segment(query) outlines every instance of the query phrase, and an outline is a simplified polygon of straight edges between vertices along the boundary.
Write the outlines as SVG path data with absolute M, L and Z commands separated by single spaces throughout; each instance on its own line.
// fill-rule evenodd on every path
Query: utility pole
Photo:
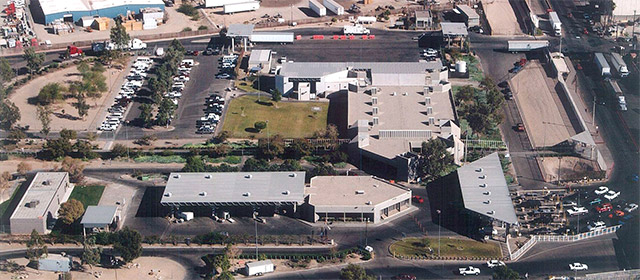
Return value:
M 595 92 L 593 98 L 593 103 L 592 118 L 592 122 L 595 127 L 595 121 L 596 105 L 596 99 Z

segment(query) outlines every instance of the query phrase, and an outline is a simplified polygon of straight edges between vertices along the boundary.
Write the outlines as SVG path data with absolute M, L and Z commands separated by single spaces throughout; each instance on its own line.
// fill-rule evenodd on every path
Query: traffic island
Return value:
M 439 243 L 438 238 L 426 238 L 407 238 L 397 241 L 390 245 L 389 250 L 392 255 L 397 258 L 410 259 L 437 259 L 460 260 L 478 260 L 503 259 L 499 245 L 494 242 L 481 242 L 467 239 L 449 238 L 441 238 Z

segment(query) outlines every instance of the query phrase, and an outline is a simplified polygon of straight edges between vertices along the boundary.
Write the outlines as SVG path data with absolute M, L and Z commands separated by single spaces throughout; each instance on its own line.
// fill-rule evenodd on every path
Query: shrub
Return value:
M 202 25 L 201 24 L 198 28 L 198 30 L 208 30 L 208 26 Z
M 187 27 L 181 30 L 184 32 L 191 31 L 193 30 L 189 27 Z

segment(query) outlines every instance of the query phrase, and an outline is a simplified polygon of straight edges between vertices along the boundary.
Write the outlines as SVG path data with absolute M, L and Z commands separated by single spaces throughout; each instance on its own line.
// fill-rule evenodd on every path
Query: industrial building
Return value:
M 442 34 L 444 41 L 449 49 L 455 47 L 460 48 L 464 48 L 464 43 L 468 35 L 467 27 L 464 23 L 452 22 L 442 22 L 441 25 L 442 30 Z
M 174 211 L 190 211 L 199 216 L 209 216 L 213 215 L 224 216 L 224 213 L 240 216 L 250 216 L 256 211 L 262 216 L 271 216 L 275 213 L 290 215 L 296 212 L 296 208 L 304 202 L 305 172 L 231 172 L 227 173 L 171 173 L 160 202 L 162 206 L 169 207 Z
M 460 138 L 460 130 L 451 100 L 450 91 L 451 85 L 448 81 L 448 71 L 439 60 L 427 62 L 401 62 L 395 63 L 373 62 L 332 62 L 328 63 L 294 62 L 283 64 L 276 78 L 276 88 L 285 95 L 300 100 L 308 100 L 333 94 L 346 95 L 348 113 L 344 122 L 350 139 L 349 154 L 351 162 L 368 172 L 386 178 L 408 181 L 415 178 L 412 166 L 417 158 L 415 153 L 420 151 L 422 142 L 437 138 L 444 140 L 458 164 L 463 153 L 463 144 Z
M 71 193 L 73 185 L 69 183 L 69 176 L 67 172 L 37 172 L 10 218 L 10 229 L 12 234 L 29 234 L 35 229 L 38 233 L 43 234 L 49 233 L 51 228 L 54 226 L 58 216 L 58 211 L 60 204 L 65 202 Z
M 248 68 L 250 72 L 269 72 L 272 58 L 272 50 L 252 50 L 249 59 L 248 64 Z
M 82 218 L 81 223 L 83 227 L 83 233 L 86 235 L 87 232 L 109 232 L 117 229 L 120 218 L 118 214 L 118 206 L 88 206 Z
M 411 190 L 398 184 L 371 176 L 318 176 L 311 179 L 310 186 L 305 191 L 307 197 L 306 202 L 301 208 L 301 217 L 311 222 L 322 221 L 349 221 L 370 222 L 376 224 L 407 211 L 411 205 Z
M 476 11 L 471 7 L 466 5 L 459 5 L 456 7 L 457 11 L 461 13 L 465 18 L 465 22 L 470 29 L 470 27 L 479 26 L 480 24 L 480 17 Z
M 417 29 L 430 29 L 433 23 L 433 18 L 432 14 L 430 10 L 426 10 L 422 11 L 414 11 L 415 27 Z
M 75 22 L 85 16 L 115 18 L 120 15 L 125 15 L 129 12 L 139 13 L 141 9 L 150 8 L 156 8 L 164 11 L 165 3 L 161 0 L 67 0 L 63 1 L 57 0 L 35 0 L 31 2 L 32 13 L 35 21 L 44 24 L 48 24 L 57 19 L 63 19 L 68 22 Z

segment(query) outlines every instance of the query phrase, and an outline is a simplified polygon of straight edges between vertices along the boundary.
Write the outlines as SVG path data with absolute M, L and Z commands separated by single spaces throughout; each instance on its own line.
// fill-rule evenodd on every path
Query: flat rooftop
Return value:
M 85 212 L 81 221 L 81 224 L 85 225 L 86 224 L 102 224 L 107 225 L 111 223 L 116 215 L 117 206 L 89 206 Z
M 227 36 L 232 37 L 246 37 L 248 38 L 252 33 L 254 29 L 255 25 L 251 24 L 230 24 L 227 31 Z
M 28 219 L 40 217 L 45 217 L 47 214 L 47 210 L 52 203 L 62 203 L 54 199 L 57 191 L 69 173 L 66 172 L 38 172 L 33 179 L 17 207 L 9 219 Z M 26 205 L 33 201 L 38 201 L 29 207 Z
M 271 56 L 271 50 L 252 50 L 251 53 L 249 60 L 249 63 L 253 63 L 268 62 Z
M 45 15 L 46 15 L 64 12 L 85 11 L 90 11 L 110 8 L 128 5 L 151 5 L 164 7 L 164 2 L 161 0 L 67 0 L 63 1 L 59 0 L 38 0 Z
M 461 167 L 457 171 L 457 173 L 463 199 L 464 207 L 469 210 L 485 216 L 511 224 L 515 224 L 518 222 L 505 178 L 503 172 L 498 153 L 494 153 Z
M 243 205 L 269 203 L 301 204 L 304 200 L 305 172 L 227 172 L 223 173 L 171 173 L 160 204 L 167 205 L 229 205 L 234 204 Z
M 430 62 L 319 62 L 288 62 L 283 64 L 280 72 L 280 76 L 295 78 L 319 78 L 326 75 L 350 69 L 355 70 L 371 70 L 372 73 L 405 73 L 409 74 L 422 73 L 432 70 L 442 68 L 442 63 L 438 60 Z
M 441 24 L 443 36 L 467 36 L 468 34 L 467 28 L 465 23 L 449 22 L 442 22 Z
M 378 178 L 371 176 L 318 176 L 311 179 L 310 185 L 305 192 L 309 197 L 309 204 L 316 206 L 342 206 L 365 205 L 370 201 L 373 206 L 403 194 L 410 192 L 410 190 L 405 189 Z M 358 194 L 357 191 L 364 191 L 364 194 Z
M 472 8 L 470 6 L 464 5 L 458 5 L 457 8 L 460 11 L 466 15 L 467 15 L 467 17 L 471 19 L 475 18 L 479 18 L 479 16 L 477 12 Z
M 380 138 L 380 130 L 430 130 L 434 138 L 441 133 L 440 120 L 454 120 L 455 116 L 448 92 L 439 92 L 423 95 L 424 87 L 414 86 L 378 86 L 379 90 L 375 97 L 379 98 L 376 105 L 378 112 L 374 117 L 378 117 L 379 123 L 370 127 L 369 133 L 370 137 L 369 145 L 363 148 L 391 159 L 399 154 L 409 151 L 412 140 L 420 143 L 429 139 L 421 136 L 410 137 L 398 137 Z M 367 120 L 371 121 L 374 116 L 372 112 L 374 106 L 371 102 L 372 94 L 348 92 L 348 124 L 353 124 L 359 120 Z M 425 104 L 426 97 L 431 97 L 430 105 Z M 431 114 L 426 114 L 428 106 L 432 108 Z M 429 117 L 434 117 L 435 123 L 429 123 Z

